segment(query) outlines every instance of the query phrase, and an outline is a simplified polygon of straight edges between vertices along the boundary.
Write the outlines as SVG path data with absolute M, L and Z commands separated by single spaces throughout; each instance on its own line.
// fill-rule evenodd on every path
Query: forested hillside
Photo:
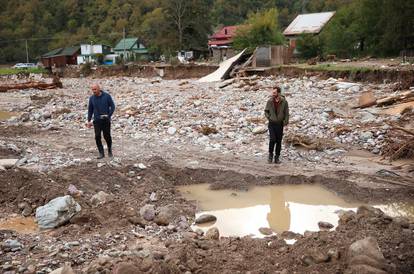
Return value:
M 25 61 L 25 44 L 27 39 L 29 55 L 32 60 L 50 49 L 82 43 L 98 42 L 113 45 L 122 37 L 124 28 L 127 36 L 139 36 L 153 52 L 166 54 L 173 53 L 179 49 L 206 48 L 208 37 L 220 26 L 244 23 L 250 13 L 277 7 L 280 30 L 286 27 L 298 13 L 340 10 L 339 16 L 330 38 L 336 40 L 328 47 L 335 52 L 335 43 L 342 47 L 344 39 L 347 44 L 351 42 L 348 37 L 341 36 L 342 32 L 347 33 L 348 27 L 359 30 L 351 36 L 369 32 L 387 36 L 388 45 L 393 42 L 396 26 L 402 32 L 391 50 L 384 50 L 384 53 L 395 53 L 401 46 L 402 40 L 407 39 L 407 32 L 412 31 L 414 1 L 369 0 L 254 0 L 65 0 L 58 1 L 52 0 L 0 0 L 0 62 Z M 361 15 L 353 10 L 355 2 L 363 2 L 374 9 L 362 15 L 364 26 L 362 32 L 349 20 Z M 386 29 L 386 34 L 381 33 L 381 29 Z M 403 21 L 407 22 L 405 27 Z M 380 19 L 380 23 L 375 23 Z

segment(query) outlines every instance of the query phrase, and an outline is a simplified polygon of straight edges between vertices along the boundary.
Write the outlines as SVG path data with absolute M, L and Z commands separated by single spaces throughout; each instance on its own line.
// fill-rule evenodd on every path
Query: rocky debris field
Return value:
M 212 189 L 227 189 L 246 190 L 255 185 L 284 184 L 319 184 L 350 200 L 365 202 L 412 201 L 414 196 L 411 163 L 405 161 L 396 166 L 384 160 L 389 138 L 393 136 L 395 125 L 412 127 L 412 111 L 403 109 L 402 113 L 385 113 L 382 107 L 357 108 L 363 94 L 370 91 L 378 98 L 402 94 L 393 83 L 378 85 L 346 82 L 340 79 L 270 77 L 251 76 L 212 84 L 200 83 L 195 80 L 165 80 L 156 78 L 112 77 L 103 79 L 77 78 L 62 78 L 63 89 L 43 90 L 30 89 L 0 93 L 0 110 L 13 113 L 14 117 L 0 122 L 0 273 L 9 273 L 293 273 L 410 273 L 414 268 L 414 224 L 411 220 L 400 217 L 393 218 L 376 209 L 366 206 L 358 208 L 357 212 L 341 212 L 338 226 L 332 230 L 331 224 L 318 220 L 321 231 L 298 234 L 287 231 L 277 236 L 266 230 L 262 233 L 272 235 L 261 239 L 246 237 L 220 237 L 219 229 L 212 229 L 205 233 L 191 230 L 197 209 L 196 202 L 183 199 L 176 186 L 209 182 Z M 97 161 L 93 131 L 85 128 L 87 105 L 90 85 L 97 82 L 114 97 L 117 107 L 112 123 L 115 157 Z M 281 86 L 290 106 L 290 123 L 285 132 L 285 141 L 281 166 L 267 165 L 267 131 L 263 111 L 272 87 L 277 84 Z M 23 221 L 34 224 L 30 231 L 9 228 L 3 224 L 15 219 L 21 228 Z M 368 154 L 364 159 L 352 162 L 348 158 L 353 151 Z M 5 83 L 26 81 L 8 78 Z M 297 241 L 292 245 L 286 244 L 287 239 Z
M 44 168 L 66 166 L 89 160 L 93 157 L 85 157 L 85 151 L 93 152 L 95 148 L 85 141 L 80 154 L 74 150 L 81 147 L 74 140 L 89 140 L 93 132 L 84 128 L 90 84 L 97 82 L 114 97 L 117 107 L 112 123 L 112 129 L 119 156 L 130 156 L 129 146 L 139 146 L 141 150 L 152 150 L 162 147 L 170 147 L 177 151 L 195 150 L 201 152 L 253 157 L 258 160 L 264 160 L 267 153 L 267 127 L 263 112 L 265 104 L 274 85 L 281 85 L 290 107 L 290 124 L 285 130 L 285 146 L 282 157 L 283 161 L 294 162 L 302 161 L 306 166 L 336 166 L 340 168 L 348 151 L 362 149 L 376 155 L 382 155 L 386 149 L 393 124 L 412 124 L 413 112 L 408 110 L 402 113 L 384 114 L 382 108 L 373 107 L 357 110 L 359 96 L 370 90 L 378 98 L 400 93 L 392 83 L 380 85 L 351 83 L 332 78 L 325 80 L 314 77 L 307 78 L 263 77 L 252 76 L 247 78 L 231 79 L 218 84 L 199 83 L 195 80 L 167 80 L 126 77 L 117 77 L 97 80 L 84 78 L 63 79 L 64 88 L 50 91 L 27 90 L 12 94 L 15 101 L 18 96 L 26 105 L 7 106 L 9 110 L 20 114 L 16 117 L 7 121 L 5 125 L 19 128 L 23 127 L 41 131 L 51 135 L 71 135 L 71 139 L 60 141 L 66 146 L 66 150 L 58 149 L 48 154 L 43 150 L 36 152 L 36 146 L 26 144 L 37 141 L 20 138 L 11 142 L 2 139 L 0 146 L 21 149 L 23 157 L 19 164 L 40 166 Z M 294 146 L 307 147 L 304 151 Z M 169 148 L 165 154 L 172 153 Z

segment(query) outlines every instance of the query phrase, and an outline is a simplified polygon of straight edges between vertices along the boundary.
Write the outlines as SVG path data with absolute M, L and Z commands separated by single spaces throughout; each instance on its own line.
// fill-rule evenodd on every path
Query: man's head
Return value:
M 278 97 L 281 93 L 281 88 L 279 86 L 275 86 L 272 90 L 272 96 L 274 97 Z
M 96 96 L 100 96 L 101 94 L 101 90 L 99 85 L 97 84 L 93 84 L 91 87 L 91 89 L 94 95 Z

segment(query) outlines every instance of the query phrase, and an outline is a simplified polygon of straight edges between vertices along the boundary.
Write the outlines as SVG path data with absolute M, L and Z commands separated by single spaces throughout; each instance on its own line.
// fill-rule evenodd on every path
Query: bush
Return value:
M 83 76 L 87 76 L 91 74 L 92 70 L 91 68 L 91 64 L 88 62 L 83 64 L 82 64 L 80 68 L 80 72 Z

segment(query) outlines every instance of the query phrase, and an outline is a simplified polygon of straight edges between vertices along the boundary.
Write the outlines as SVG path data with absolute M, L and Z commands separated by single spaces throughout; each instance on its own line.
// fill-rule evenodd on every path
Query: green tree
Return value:
M 276 8 L 271 9 L 249 15 L 249 17 L 246 21 L 244 25 L 239 28 L 236 33 L 234 40 L 234 48 L 239 49 L 247 48 L 251 50 L 258 46 L 265 45 L 279 45 L 284 43 L 284 39 L 279 29 L 278 24 L 278 12 Z
M 302 34 L 297 40 L 297 49 L 302 57 L 307 59 L 312 57 L 321 56 L 323 51 L 322 39 L 317 35 L 311 34 Z

